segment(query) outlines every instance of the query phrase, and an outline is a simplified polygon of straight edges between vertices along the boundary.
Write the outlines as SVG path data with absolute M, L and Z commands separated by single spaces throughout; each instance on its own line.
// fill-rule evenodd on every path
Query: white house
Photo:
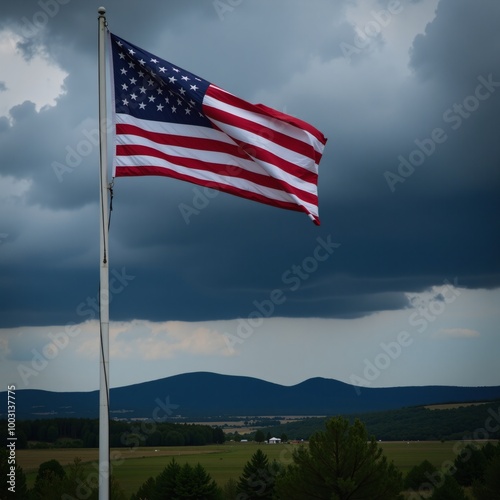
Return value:
M 269 439 L 268 443 L 270 444 L 274 444 L 281 443 L 281 439 L 279 438 L 273 437 Z

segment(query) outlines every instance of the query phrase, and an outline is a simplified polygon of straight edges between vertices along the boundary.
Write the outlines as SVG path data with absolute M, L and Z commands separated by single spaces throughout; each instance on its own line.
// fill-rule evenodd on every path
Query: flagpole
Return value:
M 98 55 L 99 99 L 99 126 L 100 148 L 100 283 L 99 298 L 100 320 L 100 369 L 99 414 L 99 500 L 108 500 L 110 495 L 109 490 L 110 467 L 109 456 L 109 279 L 108 256 L 108 188 L 107 142 L 106 123 L 107 119 L 106 102 L 106 63 L 105 52 L 106 28 L 105 7 L 99 7 Z

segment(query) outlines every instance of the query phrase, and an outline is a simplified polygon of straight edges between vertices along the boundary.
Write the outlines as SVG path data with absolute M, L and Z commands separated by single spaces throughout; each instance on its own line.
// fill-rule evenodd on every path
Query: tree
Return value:
M 500 500 L 500 474 L 497 472 L 500 471 L 500 455 L 496 455 L 489 461 L 484 474 L 484 479 L 481 481 L 476 480 L 473 484 L 473 489 L 474 495 L 477 500 Z
M 238 494 L 244 494 L 244 499 L 265 498 L 272 498 L 275 484 L 276 478 L 281 472 L 281 466 L 275 461 L 270 464 L 267 456 L 259 448 L 252 456 L 250 460 L 245 465 L 242 474 L 239 479 L 237 488 Z
M 60 463 L 57 460 L 53 459 L 40 464 L 34 484 L 34 489 L 37 499 L 42 500 L 50 500 L 54 498 L 60 498 L 63 492 L 63 480 L 66 474 Z
M 213 442 L 217 444 L 221 444 L 225 442 L 225 435 L 223 429 L 220 427 L 215 427 L 213 430 Z
M 431 500 L 467 500 L 467 497 L 464 492 L 462 488 L 458 483 L 452 475 L 446 475 L 444 479 L 443 484 L 436 488 L 431 496 Z M 493 500 L 490 497 L 489 500 Z
M 471 486 L 473 482 L 482 479 L 487 465 L 487 459 L 482 449 L 480 449 L 468 444 L 459 453 L 454 462 L 455 470 L 454 477 L 459 484 L 463 486 Z
M 429 477 L 432 477 L 432 474 L 436 472 L 436 467 L 427 460 L 425 460 L 419 464 L 413 467 L 407 474 L 404 481 L 404 485 L 405 489 L 419 490 L 422 485 L 429 482 Z
M 393 500 L 402 498 L 400 494 L 402 487 L 402 476 L 393 463 L 389 463 L 373 437 L 369 437 L 365 427 L 358 419 L 351 426 L 348 420 L 341 417 L 335 417 L 326 422 L 326 430 L 314 434 L 310 439 L 309 448 L 299 447 L 293 454 L 293 464 L 289 465 L 284 476 L 279 477 L 275 486 L 278 498 L 289 500 L 301 500 L 308 498 L 331 500 L 352 500 L 369 498 L 373 500 Z
M 217 500 L 221 497 L 221 492 L 216 483 L 199 463 L 194 467 L 186 463 L 182 466 L 173 459 L 156 478 L 154 481 L 151 477 L 141 486 L 136 494 L 132 496 L 133 500 L 141 498 L 147 498 L 151 500 L 162 500 L 167 498 L 174 500 Z
M 254 439 L 256 442 L 261 443 L 265 441 L 265 436 L 262 430 L 260 430 L 260 429 L 256 431 Z

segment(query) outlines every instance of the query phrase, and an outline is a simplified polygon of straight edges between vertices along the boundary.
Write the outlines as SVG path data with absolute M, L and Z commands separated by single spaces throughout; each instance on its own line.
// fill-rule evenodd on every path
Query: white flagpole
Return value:
M 99 96 L 99 125 L 100 147 L 100 293 L 99 301 L 100 313 L 100 391 L 99 399 L 100 403 L 99 420 L 99 500 L 108 500 L 110 495 L 109 490 L 110 465 L 109 458 L 109 279 L 108 256 L 108 188 L 107 141 L 106 124 L 107 120 L 106 101 L 106 63 L 105 52 L 106 28 L 105 7 L 99 7 L 98 58 Z

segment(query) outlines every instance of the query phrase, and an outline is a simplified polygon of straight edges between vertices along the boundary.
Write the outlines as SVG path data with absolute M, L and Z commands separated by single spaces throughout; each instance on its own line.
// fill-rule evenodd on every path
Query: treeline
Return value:
M 367 413 L 346 416 L 351 422 L 358 418 L 365 424 L 369 434 L 382 441 L 419 440 L 450 440 L 473 439 L 500 439 L 500 400 L 494 402 L 442 410 L 417 407 L 406 408 L 381 412 Z M 303 420 L 266 428 L 262 431 L 278 436 L 284 433 L 292 440 L 306 440 L 314 433 L 322 429 L 327 418 L 308 418 Z
M 111 420 L 110 425 L 110 447 L 164 446 L 196 446 L 223 443 L 226 438 L 221 428 L 197 424 L 145 421 L 129 422 Z M 36 448 L 59 447 L 90 448 L 98 447 L 99 425 L 98 419 L 56 418 L 51 419 L 16 421 L 17 448 Z M 7 435 L 7 420 L 1 420 L 1 427 L 6 429 L 4 435 Z

